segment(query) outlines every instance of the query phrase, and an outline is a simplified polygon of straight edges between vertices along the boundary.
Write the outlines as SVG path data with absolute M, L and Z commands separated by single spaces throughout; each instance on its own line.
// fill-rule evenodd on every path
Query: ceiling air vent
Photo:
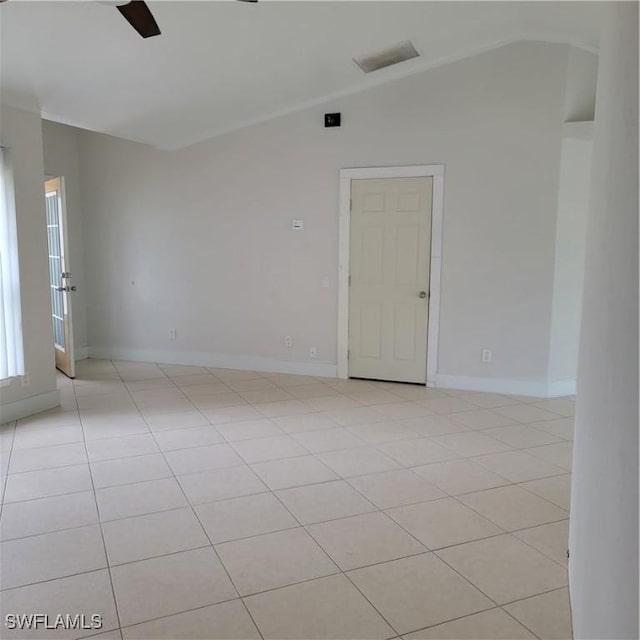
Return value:
M 355 58 L 354 61 L 366 74 L 419 56 L 420 55 L 410 41 L 406 41 L 397 45 L 364 57 Z

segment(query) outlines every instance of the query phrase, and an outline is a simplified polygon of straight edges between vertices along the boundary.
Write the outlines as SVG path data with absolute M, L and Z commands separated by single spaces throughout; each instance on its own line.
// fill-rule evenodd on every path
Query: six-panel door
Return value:
M 352 180 L 351 195 L 350 276 L 349 303 L 349 377 L 421 383 L 426 382 L 426 363 L 432 199 L 432 177 Z

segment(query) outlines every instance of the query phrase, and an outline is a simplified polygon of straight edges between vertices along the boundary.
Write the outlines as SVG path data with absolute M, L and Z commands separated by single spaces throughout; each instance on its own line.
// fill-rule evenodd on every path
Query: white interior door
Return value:
M 349 377 L 420 383 L 426 383 L 427 339 L 433 178 L 429 177 L 351 180 L 350 280 L 349 297 Z
M 73 344 L 71 293 L 76 288 L 72 283 L 72 277 L 68 267 L 68 261 L 66 219 L 62 182 L 59 177 L 45 181 L 45 197 L 48 240 L 50 289 L 56 367 L 71 378 L 75 377 L 75 366 Z

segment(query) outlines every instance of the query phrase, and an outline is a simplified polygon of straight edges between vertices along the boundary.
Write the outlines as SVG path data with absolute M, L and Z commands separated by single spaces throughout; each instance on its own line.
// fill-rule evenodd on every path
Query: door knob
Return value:
M 427 297 L 427 295 L 426 291 L 420 291 L 419 296 L 422 300 L 423 299 Z
M 74 285 L 73 285 L 68 288 L 71 291 L 76 291 L 77 289 L 78 288 Z

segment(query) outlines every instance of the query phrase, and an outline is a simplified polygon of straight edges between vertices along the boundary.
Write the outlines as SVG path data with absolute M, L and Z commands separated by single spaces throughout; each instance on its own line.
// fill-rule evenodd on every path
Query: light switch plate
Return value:
M 304 221 L 301 219 L 296 219 L 292 220 L 292 229 L 296 231 L 305 229 L 304 228 Z

